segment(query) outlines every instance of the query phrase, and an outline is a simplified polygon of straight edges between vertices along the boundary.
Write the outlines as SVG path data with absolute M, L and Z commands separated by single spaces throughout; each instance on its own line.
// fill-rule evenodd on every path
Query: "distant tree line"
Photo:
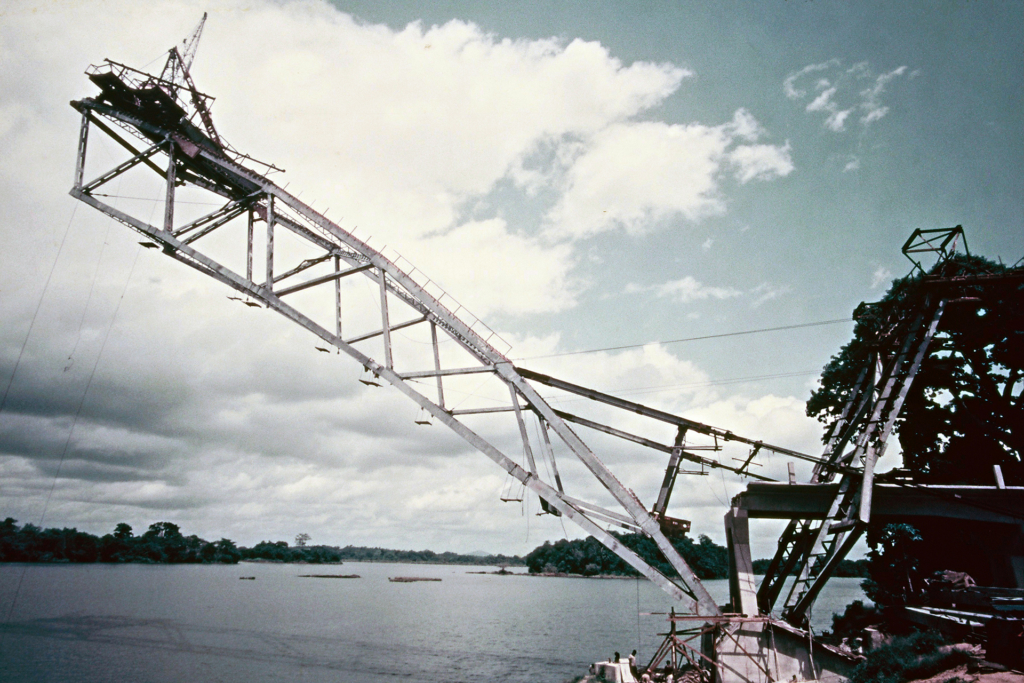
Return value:
M 0 523 L 0 562 L 165 563 L 214 563 L 233 564 L 243 560 L 320 563 L 341 562 L 337 549 L 323 546 L 289 547 L 286 542 L 262 542 L 251 548 L 239 547 L 231 540 L 224 538 L 211 543 L 195 535 L 183 536 L 178 525 L 168 522 L 153 523 L 144 534 L 136 536 L 128 523 L 119 523 L 112 533 L 100 537 L 72 528 L 41 528 L 31 523 L 18 527 L 16 520 L 9 518 Z
M 639 573 L 593 537 L 574 540 L 560 540 L 555 543 L 546 542 L 529 553 L 525 559 L 530 573 L 556 573 L 577 574 L 587 576 L 606 575 L 635 576 Z M 728 554 L 726 548 L 716 544 L 707 536 L 701 534 L 697 541 L 685 536 L 672 543 L 700 579 L 728 578 Z M 649 564 L 668 576 L 677 575 L 651 538 L 638 534 L 616 534 L 618 540 L 635 552 Z
M 16 520 L 8 518 L 0 523 L 0 562 L 217 563 L 233 564 L 242 561 L 302 562 L 316 564 L 348 561 L 507 566 L 527 566 L 531 573 L 562 573 L 588 576 L 599 575 L 637 576 L 637 572 L 594 538 L 546 542 L 524 557 L 499 554 L 467 555 L 450 552 L 414 551 L 348 545 L 343 548 L 301 545 L 291 546 L 285 541 L 263 541 L 251 547 L 239 547 L 226 537 L 212 543 L 194 535 L 184 536 L 177 525 L 169 522 L 154 522 L 143 535 L 135 535 L 130 525 L 120 522 L 111 533 L 100 537 L 72 528 L 41 528 L 31 523 L 18 527 Z M 728 577 L 728 555 L 726 549 L 703 534 L 695 541 L 687 536 L 672 542 L 700 579 L 719 579 Z M 651 539 L 638 534 L 615 534 L 620 541 L 661 572 L 674 576 L 674 571 Z M 843 560 L 836 576 L 867 577 L 869 560 Z M 754 560 L 754 573 L 763 574 L 769 563 L 767 559 Z
M 325 546 L 296 546 L 290 547 L 286 541 L 263 541 L 250 548 L 240 548 L 242 560 L 260 560 L 284 562 L 302 562 L 315 564 L 328 563 L 338 563 L 342 561 L 341 555 L 336 548 Z
M 381 562 L 422 563 L 468 565 L 523 566 L 526 562 L 523 557 L 499 554 L 483 555 L 467 555 L 450 552 L 437 553 L 429 550 L 415 551 L 396 550 L 373 547 L 360 547 L 350 545 L 337 550 L 342 559 L 354 561 Z
M 17 526 L 16 520 L 7 517 L 0 525 L 0 562 L 98 562 L 181 563 L 237 563 L 242 556 L 240 551 L 230 539 L 209 542 L 194 535 L 184 536 L 177 525 L 169 522 L 153 523 L 141 537 L 133 534 L 132 526 L 120 522 L 111 533 L 100 537 L 72 528 L 59 529 L 55 528 L 44 529 L 32 524 Z
M 598 575 L 637 576 L 638 572 L 593 537 L 574 540 L 560 540 L 555 543 L 546 542 L 529 553 L 525 559 L 530 573 L 559 573 L 592 576 Z M 688 537 L 673 540 L 673 545 L 699 578 L 707 580 L 728 578 L 729 562 L 727 549 L 715 543 L 706 535 L 700 535 L 696 541 Z M 616 534 L 616 538 L 648 563 L 668 576 L 678 576 L 651 538 L 637 534 Z M 869 560 L 843 560 L 835 576 L 846 577 L 867 577 Z M 763 575 L 770 562 L 767 558 L 753 561 L 754 574 Z
M 183 536 L 178 525 L 168 522 L 153 523 L 144 534 L 136 536 L 128 523 L 119 523 L 112 533 L 100 537 L 72 528 L 42 528 L 32 524 L 18 525 L 14 518 L 8 518 L 0 524 L 0 562 L 15 562 L 202 563 L 220 563 L 233 564 L 243 560 L 252 561 L 301 562 L 316 564 L 341 562 L 347 560 L 359 561 L 511 566 L 525 564 L 522 557 L 501 555 L 462 555 L 450 552 L 408 551 L 350 546 L 341 549 L 328 546 L 306 545 L 308 534 L 298 534 L 295 547 L 284 541 L 263 541 L 250 548 L 238 546 L 228 538 L 210 542 L 195 535 Z

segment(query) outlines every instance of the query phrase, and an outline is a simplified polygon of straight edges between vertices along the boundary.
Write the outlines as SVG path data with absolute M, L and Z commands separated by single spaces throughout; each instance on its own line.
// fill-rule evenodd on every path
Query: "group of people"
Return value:
M 639 674 L 636 663 L 637 650 L 634 649 L 628 657 L 629 668 L 631 673 L 634 678 L 638 678 Z M 609 661 L 616 663 L 620 663 L 620 653 L 616 651 L 613 658 Z
M 677 675 L 682 672 L 674 668 L 671 659 L 666 662 L 664 668 L 660 670 L 654 669 L 647 670 L 641 674 L 638 669 L 636 659 L 638 651 L 634 650 L 628 657 L 628 665 L 633 678 L 638 680 L 642 683 L 675 683 Z M 615 663 L 621 663 L 621 657 L 619 652 L 615 652 L 613 658 L 608 661 Z

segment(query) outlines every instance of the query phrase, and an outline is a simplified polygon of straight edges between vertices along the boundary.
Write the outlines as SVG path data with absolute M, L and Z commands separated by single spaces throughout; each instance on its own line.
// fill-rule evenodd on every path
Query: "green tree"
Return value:
M 167 522 L 154 523 L 142 537 L 133 536 L 130 525 L 119 523 L 113 532 L 100 538 L 73 528 L 54 528 L 44 529 L 28 523 L 20 528 L 12 517 L 0 522 L 0 562 L 164 562 L 187 563 L 204 562 L 237 563 L 243 553 L 227 538 L 211 544 L 195 535 L 184 537 L 177 525 Z M 333 561 L 337 553 L 323 551 L 324 561 Z
M 589 576 L 600 574 L 634 576 L 639 573 L 593 537 L 577 540 L 560 540 L 553 544 L 546 542 L 529 553 L 526 558 L 526 563 L 531 573 L 553 572 L 579 574 Z M 672 541 L 674 546 L 700 579 L 720 579 L 728 576 L 728 556 L 727 549 L 714 543 L 708 536 L 700 535 L 697 542 L 687 537 Z M 675 572 L 653 540 L 641 534 L 614 534 L 616 538 L 659 571 L 670 576 L 676 576 Z
M 994 484 L 993 465 L 1000 465 L 1006 484 L 1024 484 L 1021 462 L 1024 451 L 1024 404 L 1022 400 L 1024 365 L 1024 268 L 1010 268 L 978 256 L 957 254 L 939 262 L 926 274 L 920 272 L 895 280 L 881 301 L 856 307 L 854 337 L 824 368 L 820 387 L 807 402 L 807 413 L 831 427 L 854 391 L 858 376 L 876 347 L 893 349 L 910 323 L 924 308 L 927 297 L 944 297 L 948 301 L 933 340 L 906 397 L 893 431 L 902 448 L 903 465 L 918 484 Z M 882 604 L 901 604 L 913 593 L 920 575 L 942 569 L 981 572 L 981 581 L 1002 580 L 968 555 L 948 552 L 951 537 L 964 549 L 970 532 L 947 525 L 870 527 L 867 534 L 870 547 L 868 596 Z
M 12 562 L 21 561 L 22 550 L 19 529 L 17 526 L 17 520 L 9 517 L 0 522 L 0 562 Z
M 1024 405 L 1021 392 L 1024 374 L 1024 268 L 1011 269 L 981 257 L 959 254 L 939 263 L 926 275 L 918 273 L 896 280 L 880 302 L 858 306 L 854 314 L 855 322 L 854 338 L 824 367 L 820 386 L 807 402 L 807 414 L 830 426 L 835 422 L 853 391 L 860 371 L 869 358 L 870 350 L 915 316 L 928 294 L 946 296 L 949 300 L 933 342 L 911 387 L 895 427 L 903 452 L 904 467 L 910 470 L 917 481 L 931 483 L 992 484 L 994 465 L 1000 465 L 1008 482 L 1024 482 L 1021 464 L 1024 451 Z
M 213 544 L 216 548 L 215 560 L 220 563 L 231 564 L 237 563 L 241 558 L 241 553 L 232 540 L 223 538 Z
M 874 603 L 889 606 L 906 604 L 922 588 L 918 556 L 923 539 L 917 529 L 907 524 L 887 524 L 879 530 L 873 529 L 867 540 L 872 550 L 868 553 L 870 578 L 861 583 L 867 595 Z
M 168 522 L 156 522 L 151 525 L 142 537 L 141 542 L 141 554 L 152 562 L 162 562 L 175 563 L 185 561 L 187 552 L 187 545 L 186 540 L 182 535 L 178 525 Z

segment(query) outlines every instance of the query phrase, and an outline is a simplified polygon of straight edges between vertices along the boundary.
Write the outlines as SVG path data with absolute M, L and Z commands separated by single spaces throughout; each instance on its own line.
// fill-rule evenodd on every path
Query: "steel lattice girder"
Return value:
M 792 519 L 780 538 L 779 546 L 757 593 L 757 602 L 762 613 L 771 612 L 787 579 L 794 577 L 785 605 L 784 618 L 796 625 L 802 625 L 819 592 L 865 530 L 871 518 L 874 467 L 881 456 L 910 387 L 925 356 L 945 308 L 946 299 L 927 297 L 912 323 L 895 340 L 900 344 L 886 363 L 877 351 L 862 371 L 826 445 L 823 460 L 813 471 L 810 484 L 823 484 L 831 481 L 837 472 L 844 471 L 827 512 L 822 519 Z M 851 441 L 855 446 L 848 451 L 844 450 Z M 859 471 L 850 470 L 860 462 Z
M 477 331 L 480 323 L 467 324 L 398 265 L 259 173 L 231 158 L 184 119 L 172 126 L 106 98 L 71 102 L 83 116 L 74 187 L 69 194 L 153 240 L 169 255 L 272 309 L 356 360 L 369 371 L 388 382 L 535 493 L 550 507 L 572 520 L 675 599 L 686 602 L 695 614 L 717 616 L 720 609 L 635 494 L 623 485 L 502 353 Z M 534 466 L 526 470 L 462 422 L 444 404 L 440 377 L 481 372 L 490 373 L 508 386 L 517 405 L 519 397 L 538 418 L 546 434 L 548 428 L 593 475 L 625 511 L 625 516 L 578 500 L 543 481 Z M 282 297 L 298 290 L 334 282 L 359 272 L 380 286 L 381 331 L 346 341 L 340 334 L 340 315 L 334 333 L 315 321 L 311 314 L 283 301 Z M 140 163 L 164 175 L 166 196 L 164 226 L 159 228 L 97 199 L 92 190 Z M 247 273 L 240 275 L 196 247 L 204 235 L 248 213 Z M 397 328 L 429 322 L 434 341 L 434 369 L 400 373 L 395 368 L 390 336 Z M 89 128 L 93 124 L 134 154 L 133 159 L 90 183 L 83 183 Z M 623 520 L 653 539 L 680 577 L 678 581 L 664 575 L 626 547 L 598 523 Z M 306 260 L 277 278 L 273 272 L 275 257 L 273 230 L 280 225 L 324 252 L 311 263 Z M 228 202 L 215 212 L 175 228 L 174 209 L 178 185 L 191 185 L 224 197 Z M 476 367 L 442 370 L 437 354 L 437 328 L 454 341 L 480 364 Z M 267 278 L 260 283 L 252 274 L 253 221 L 257 215 L 267 223 Z M 274 291 L 274 284 L 316 264 L 333 260 L 336 272 Z M 395 325 L 389 322 L 388 302 L 395 299 L 419 314 L 417 319 Z M 418 391 L 406 379 L 431 375 L 438 378 L 438 398 L 436 402 Z M 383 343 L 383 363 L 353 346 L 360 340 L 379 336 Z M 141 152 L 100 119 L 105 119 L 150 145 Z M 159 169 L 151 160 L 157 152 L 167 158 L 166 169 Z M 531 453 L 525 428 L 519 430 L 525 453 Z M 109 86 L 113 69 L 103 82 Z M 341 261 L 349 267 L 340 271 Z

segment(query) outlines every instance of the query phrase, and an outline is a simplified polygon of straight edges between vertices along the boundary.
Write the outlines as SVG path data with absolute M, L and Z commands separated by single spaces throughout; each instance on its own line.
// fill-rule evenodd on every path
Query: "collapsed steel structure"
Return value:
M 72 196 L 145 236 L 144 246 L 152 247 L 241 293 L 245 304 L 277 312 L 360 364 L 370 375 L 361 382 L 372 387 L 386 381 L 540 497 L 543 512 L 570 519 L 684 606 L 705 625 L 693 632 L 702 639 L 698 648 L 680 644 L 674 625 L 670 650 L 695 663 L 721 661 L 722 643 L 733 642 L 747 656 L 738 631 L 747 623 L 770 624 L 785 584 L 792 586 L 784 605 L 784 619 L 805 628 L 809 610 L 825 582 L 864 531 L 871 517 L 874 468 L 947 304 L 943 294 L 931 295 L 912 320 L 900 321 L 876 349 L 819 457 L 802 454 L 515 366 L 502 339 L 403 258 L 387 256 L 267 178 L 279 169 L 236 151 L 215 130 L 211 114 L 212 98 L 197 89 L 189 72 L 203 25 L 202 21 L 180 49 L 173 48 L 159 77 L 110 60 L 85 72 L 101 94 L 70 103 L 82 116 Z M 767 451 L 815 463 L 810 484 L 827 485 L 831 499 L 827 513 L 789 522 L 764 581 L 754 590 L 745 511 L 734 508 L 725 519 L 732 560 L 732 614 L 724 614 L 670 541 L 670 536 L 688 530 L 689 523 L 666 515 L 675 482 L 684 461 L 768 481 L 749 470 L 756 456 Z M 580 425 L 669 455 L 657 501 L 649 509 L 619 481 L 570 425 Z M 675 430 L 674 442 L 667 444 L 554 408 L 534 385 L 540 385 L 644 417 Z M 109 204 L 98 190 L 135 169 L 152 171 L 163 187 L 163 219 L 158 226 Z M 594 476 L 622 510 L 612 510 L 566 492 L 555 459 L 555 446 L 571 454 Z M 446 381 L 479 375 L 508 396 L 506 405 L 460 408 L 445 403 Z M 88 181 L 85 176 L 90 135 L 95 128 L 129 153 L 128 159 Z M 643 533 L 655 542 L 679 577 L 665 575 L 623 544 L 605 525 Z M 520 466 L 496 441 L 467 426 L 465 418 L 476 414 L 503 421 L 498 434 L 516 433 L 524 462 Z M 180 220 L 179 194 L 184 187 L 200 189 L 224 202 L 211 212 L 188 221 Z M 373 310 L 358 310 L 342 293 L 342 283 L 357 275 L 368 279 L 376 291 Z M 698 455 L 696 449 L 719 450 L 721 441 L 749 445 L 750 453 L 738 467 Z M 244 254 L 244 269 L 234 270 L 205 245 L 243 224 L 228 239 L 236 253 Z M 919 230 L 903 251 L 945 250 L 959 228 L 934 236 Z M 409 350 L 396 333 L 402 330 L 429 332 L 429 354 Z M 375 317 L 380 325 L 367 333 L 343 334 L 343 319 Z M 687 445 L 690 432 L 712 439 L 712 446 Z M 280 248 L 282 231 L 296 238 L 301 247 Z M 441 349 L 447 340 L 460 350 L 461 364 Z M 768 672 L 756 667 L 744 681 Z M 537 467 L 538 447 L 548 469 Z M 536 420 L 533 439 L 527 422 Z

